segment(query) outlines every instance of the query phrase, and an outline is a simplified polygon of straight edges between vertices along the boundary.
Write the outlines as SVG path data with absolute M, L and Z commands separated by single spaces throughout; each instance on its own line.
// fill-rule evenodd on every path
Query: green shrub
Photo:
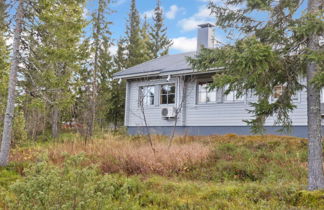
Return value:
M 94 166 L 82 167 L 82 164 L 85 160 L 83 156 L 76 156 L 67 160 L 61 168 L 50 165 L 46 160 L 36 164 L 26 171 L 26 178 L 18 181 L 10 186 L 10 192 L 14 193 L 16 198 L 7 198 L 7 206 L 11 209 L 102 209 L 113 205 L 116 201 L 128 203 L 134 194 L 138 193 L 141 187 L 140 182 L 135 179 L 130 180 L 115 176 L 102 176 Z M 132 203 L 131 206 L 137 206 Z
M 3 186 L 1 187 L 6 187 L 13 182 L 20 178 L 19 174 L 16 174 L 18 173 L 12 170 L 4 169 L 0 169 L 0 187 Z

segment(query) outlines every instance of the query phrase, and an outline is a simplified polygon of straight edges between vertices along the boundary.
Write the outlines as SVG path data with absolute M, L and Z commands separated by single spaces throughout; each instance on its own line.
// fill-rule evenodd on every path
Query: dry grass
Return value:
M 48 152 L 48 156 L 53 163 L 59 165 L 64 162 L 67 156 L 83 153 L 89 158 L 88 164 L 96 164 L 101 168 L 104 173 L 124 173 L 129 175 L 136 174 L 157 174 L 165 176 L 174 175 L 185 171 L 192 166 L 202 163 L 208 159 L 217 145 L 221 145 L 229 143 L 238 146 L 247 146 L 257 152 L 261 148 L 265 145 L 281 142 L 288 147 L 294 149 L 306 144 L 307 140 L 300 138 L 268 135 L 260 136 L 241 136 L 234 134 L 207 136 L 203 137 L 185 136 L 175 137 L 173 144 L 170 150 L 167 148 L 168 138 L 163 136 L 153 136 L 154 146 L 156 153 L 154 154 L 145 137 L 141 136 L 129 137 L 131 136 L 115 136 L 107 134 L 102 139 L 96 139 L 86 144 L 76 136 L 74 139 L 58 143 L 51 143 L 46 146 L 38 146 L 26 148 L 18 148 L 11 153 L 11 161 L 16 162 L 28 162 L 35 161 L 40 153 Z
M 118 137 L 113 137 L 109 136 L 103 139 L 97 139 L 87 144 L 80 141 L 75 141 L 57 144 L 48 148 L 49 158 L 56 164 L 60 164 L 64 161 L 66 154 L 73 155 L 84 153 L 89 157 L 91 163 L 98 164 L 104 173 L 112 173 L 116 172 L 130 174 L 150 174 L 169 175 L 183 171 L 193 164 L 201 163 L 202 161 L 206 160 L 210 153 L 211 148 L 199 142 L 192 142 L 184 144 L 178 143 L 173 144 L 172 147 L 168 150 L 167 142 L 156 139 L 154 146 L 156 152 L 154 153 L 148 143 L 142 140 L 141 141 L 131 140 L 118 140 Z

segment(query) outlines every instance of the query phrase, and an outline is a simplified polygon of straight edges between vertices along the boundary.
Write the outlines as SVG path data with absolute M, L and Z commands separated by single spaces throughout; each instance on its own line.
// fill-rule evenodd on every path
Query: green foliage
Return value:
M 150 52 L 148 51 L 147 44 L 147 39 L 145 42 L 146 33 L 145 28 L 142 31 L 141 27 L 140 16 L 138 11 L 136 7 L 136 0 L 132 0 L 131 2 L 131 6 L 129 15 L 128 22 L 126 29 L 126 39 L 127 62 L 126 67 L 128 68 L 144 62 L 150 59 Z M 144 24 L 144 27 L 148 26 Z
M 19 174 L 16 174 L 18 173 L 12 170 L 2 169 L 0 169 L 0 188 L 2 187 L 6 187 L 11 184 L 15 181 L 20 178 Z
M 160 4 L 160 0 L 157 0 L 157 4 L 155 9 L 154 12 L 154 18 L 153 16 L 154 25 L 149 27 L 149 38 L 150 36 L 149 48 L 154 59 L 155 58 L 168 54 L 168 51 L 172 44 L 172 41 L 168 39 L 167 34 L 167 29 L 164 25 L 163 11 Z
M 13 143 L 16 145 L 26 142 L 28 139 L 26 130 L 25 126 L 26 126 L 25 118 L 24 117 L 23 112 L 17 110 L 15 114 L 15 116 L 13 124 Z
M 315 50 L 311 50 L 308 44 L 311 37 L 316 37 L 324 32 L 323 12 L 320 8 L 318 13 L 305 14 L 300 17 L 297 16 L 297 10 L 300 8 L 302 1 L 279 1 L 271 0 L 267 1 L 251 0 L 245 1 L 239 0 L 225 1 L 223 5 L 212 1 L 209 6 L 216 18 L 216 25 L 226 31 L 229 35 L 241 33 L 239 37 L 229 37 L 233 39 L 233 44 L 227 44 L 222 47 L 215 49 L 203 49 L 197 57 L 188 59 L 194 69 L 202 71 L 217 68 L 224 70 L 214 76 L 214 82 L 211 88 L 222 88 L 227 84 L 229 87 L 226 92 L 236 91 L 237 97 L 250 92 L 258 97 L 257 102 L 251 103 L 252 109 L 249 111 L 255 119 L 245 121 L 252 126 L 252 131 L 256 133 L 261 133 L 264 131 L 263 126 L 267 117 L 272 116 L 278 117 L 275 124 L 284 125 L 288 130 L 292 122 L 289 117 L 289 114 L 295 107 L 292 102 L 292 97 L 305 86 L 301 79 L 305 75 L 307 62 L 317 62 L 317 74 L 313 81 L 314 81 L 320 89 L 323 85 L 323 59 L 324 61 L 323 51 L 317 45 Z M 270 101 L 269 99 L 273 91 L 274 87 L 279 85 L 284 87 L 282 95 L 276 101 Z M 257 16 L 268 17 L 266 20 L 260 20 Z M 232 7 L 238 7 L 235 11 Z M 257 15 L 250 16 L 252 13 Z
M 241 181 L 245 182 L 250 181 L 257 182 L 274 183 L 279 182 L 288 183 L 292 182 L 305 184 L 307 173 L 306 168 L 301 164 L 307 162 L 307 144 L 303 141 L 289 142 L 285 140 L 273 138 L 270 142 L 263 142 L 261 137 L 253 141 L 245 140 L 238 136 L 234 136 L 231 138 L 221 142 L 212 144 L 214 146 L 214 150 L 208 161 L 196 166 L 189 168 L 187 172 L 180 175 L 193 180 L 221 182 L 232 181 Z
M 83 30 L 86 25 L 83 15 L 85 4 L 85 0 L 66 0 L 37 1 L 31 2 L 26 9 L 26 22 L 29 22 L 27 29 L 35 33 L 27 33 L 25 38 L 31 53 L 26 57 L 26 68 L 23 73 L 25 77 L 24 86 L 25 92 L 34 98 L 40 98 L 50 109 L 52 115 L 52 119 L 49 121 L 53 127 L 59 123 L 59 113 L 69 109 L 73 104 L 75 97 L 74 92 L 71 90 L 75 84 L 75 80 L 73 78 L 80 69 L 80 63 L 83 58 L 80 54 L 79 45 Z M 54 117 L 55 113 L 58 113 L 58 117 Z
M 10 191 L 17 196 L 14 198 L 7 197 L 7 204 L 9 208 L 16 209 L 77 209 L 109 209 L 116 206 L 120 202 L 124 203 L 119 205 L 124 208 L 131 207 L 136 207 L 136 202 L 129 206 L 133 196 L 141 190 L 141 184 L 135 179 L 130 179 L 109 175 L 103 176 L 93 167 L 82 167 L 82 162 L 86 160 L 81 156 L 76 156 L 66 161 L 61 169 L 50 165 L 45 161 L 39 162 L 26 171 L 26 178 L 17 182 L 10 187 Z
M 6 18 L 7 14 L 6 12 L 7 6 L 4 1 L 1 1 L 0 4 L 0 82 L 0 133 L 0 138 L 2 135 L 3 123 L 4 117 L 5 107 L 7 96 L 7 89 L 9 73 L 9 54 L 8 49 L 6 45 L 6 40 L 5 33 L 7 29 L 6 24 Z
M 24 166 L 24 176 L 20 177 L 15 171 L 19 171 L 19 165 L 13 165 L 4 169 L 0 170 L 0 196 L 0 207 L 12 209 L 144 209 L 278 209 L 320 209 L 324 207 L 322 191 L 308 192 L 304 190 L 306 181 L 307 141 L 303 139 L 271 136 L 240 136 L 232 135 L 199 138 L 199 141 L 215 148 L 209 159 L 189 168 L 187 172 L 174 172 L 173 177 L 148 176 L 142 177 L 127 177 L 116 174 L 105 175 L 101 173 L 99 169 L 91 165 L 85 155 L 69 156 L 62 165 L 54 166 L 45 156 L 32 163 L 30 167 Z M 180 139 L 185 145 L 186 140 Z

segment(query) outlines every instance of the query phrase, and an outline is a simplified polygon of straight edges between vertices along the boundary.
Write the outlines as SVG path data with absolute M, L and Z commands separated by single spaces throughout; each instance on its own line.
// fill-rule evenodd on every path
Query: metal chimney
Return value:
M 202 48 L 214 48 L 214 32 L 213 28 L 215 27 L 213 24 L 207 23 L 205 24 L 197 25 L 199 26 L 198 30 L 197 43 L 197 51 L 198 51 Z

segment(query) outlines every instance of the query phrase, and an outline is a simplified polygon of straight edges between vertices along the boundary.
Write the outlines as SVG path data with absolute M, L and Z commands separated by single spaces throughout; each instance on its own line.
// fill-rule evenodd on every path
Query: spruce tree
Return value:
M 142 59 L 146 60 L 149 60 L 153 58 L 154 57 L 152 52 L 150 50 L 150 42 L 151 42 L 149 33 L 148 32 L 150 26 L 147 19 L 147 17 L 145 14 L 144 19 L 141 29 L 141 36 L 143 44 L 143 52 L 147 52 L 143 54 L 144 58 Z
M 320 94 L 320 90 L 324 85 L 324 61 L 323 46 L 320 46 L 320 37 L 324 32 L 323 14 L 324 2 L 320 0 L 308 0 L 308 12 L 301 15 L 299 13 L 303 0 L 294 1 L 278 0 L 261 1 L 257 0 L 244 1 L 240 0 L 231 0 L 222 5 L 211 2 L 209 6 L 216 18 L 216 25 L 228 32 L 238 32 L 245 35 L 232 44 L 228 44 L 219 49 L 203 49 L 197 57 L 189 59 L 194 69 L 205 70 L 219 67 L 224 68 L 224 72 L 215 75 L 212 87 L 221 88 L 228 84 L 227 94 L 231 91 L 237 91 L 237 98 L 251 90 L 257 97 L 257 101 L 252 103 L 250 113 L 254 118 L 245 122 L 252 126 L 252 132 L 264 132 L 264 124 L 268 116 L 277 116 L 276 124 L 282 125 L 286 128 L 290 127 L 292 122 L 289 116 L 296 106 L 291 98 L 306 86 L 301 79 L 307 77 L 308 125 L 309 155 L 308 163 L 309 171 L 309 190 L 324 189 L 324 183 L 321 135 Z M 276 86 L 284 87 L 281 96 L 275 101 L 269 100 Z M 261 14 L 251 17 L 252 13 Z M 269 18 L 260 20 L 260 16 Z M 243 4 L 241 8 L 236 7 Z
M 90 103 L 89 109 L 91 113 L 88 116 L 87 128 L 86 137 L 88 138 L 92 136 L 95 124 L 96 115 L 97 95 L 101 91 L 99 86 L 104 87 L 106 81 L 100 81 L 99 79 L 105 78 L 105 72 L 111 69 L 112 58 L 109 51 L 109 47 L 111 46 L 109 26 L 111 22 L 107 20 L 107 15 L 111 13 L 110 9 L 108 7 L 110 0 L 98 0 L 98 7 L 94 13 L 92 14 L 92 18 L 91 22 L 93 27 L 93 31 L 92 36 L 93 43 L 91 47 L 91 51 L 94 56 L 92 63 L 91 61 L 92 72 L 92 76 L 91 80 L 92 82 L 91 89 L 92 93 L 89 101 Z M 100 74 L 101 78 L 98 78 Z M 98 80 L 100 82 L 100 84 L 98 84 Z
M 131 3 L 130 11 L 126 29 L 127 51 L 128 53 L 127 58 L 128 56 L 127 68 L 144 62 L 148 60 L 148 58 L 149 52 L 148 52 L 142 37 L 141 29 L 140 16 L 138 11 L 136 7 L 136 0 L 132 0 Z
M 150 28 L 149 37 L 150 35 L 150 41 L 149 45 L 150 47 L 150 51 L 153 56 L 153 58 L 155 58 L 168 54 L 169 49 L 172 45 L 172 41 L 168 39 L 167 34 L 167 29 L 164 25 L 163 11 L 160 4 L 160 0 L 157 0 L 157 4 L 155 9 L 154 11 L 154 15 L 153 19 L 154 23 Z
M 39 21 L 36 21 L 30 30 L 34 32 L 34 36 L 30 36 L 29 47 L 31 52 L 26 62 L 27 66 L 26 74 L 26 78 L 33 82 L 35 89 L 35 94 L 44 100 L 50 108 L 50 121 L 53 138 L 57 138 L 59 134 L 59 125 L 61 117 L 61 113 L 69 108 L 73 104 L 74 94 L 71 90 L 73 79 L 73 75 L 80 69 L 79 60 L 80 62 L 79 45 L 83 30 L 86 24 L 83 18 L 83 12 L 85 4 L 85 0 L 54 0 L 52 1 L 41 1 L 33 5 L 33 12 Z M 34 17 L 28 16 L 32 19 Z

